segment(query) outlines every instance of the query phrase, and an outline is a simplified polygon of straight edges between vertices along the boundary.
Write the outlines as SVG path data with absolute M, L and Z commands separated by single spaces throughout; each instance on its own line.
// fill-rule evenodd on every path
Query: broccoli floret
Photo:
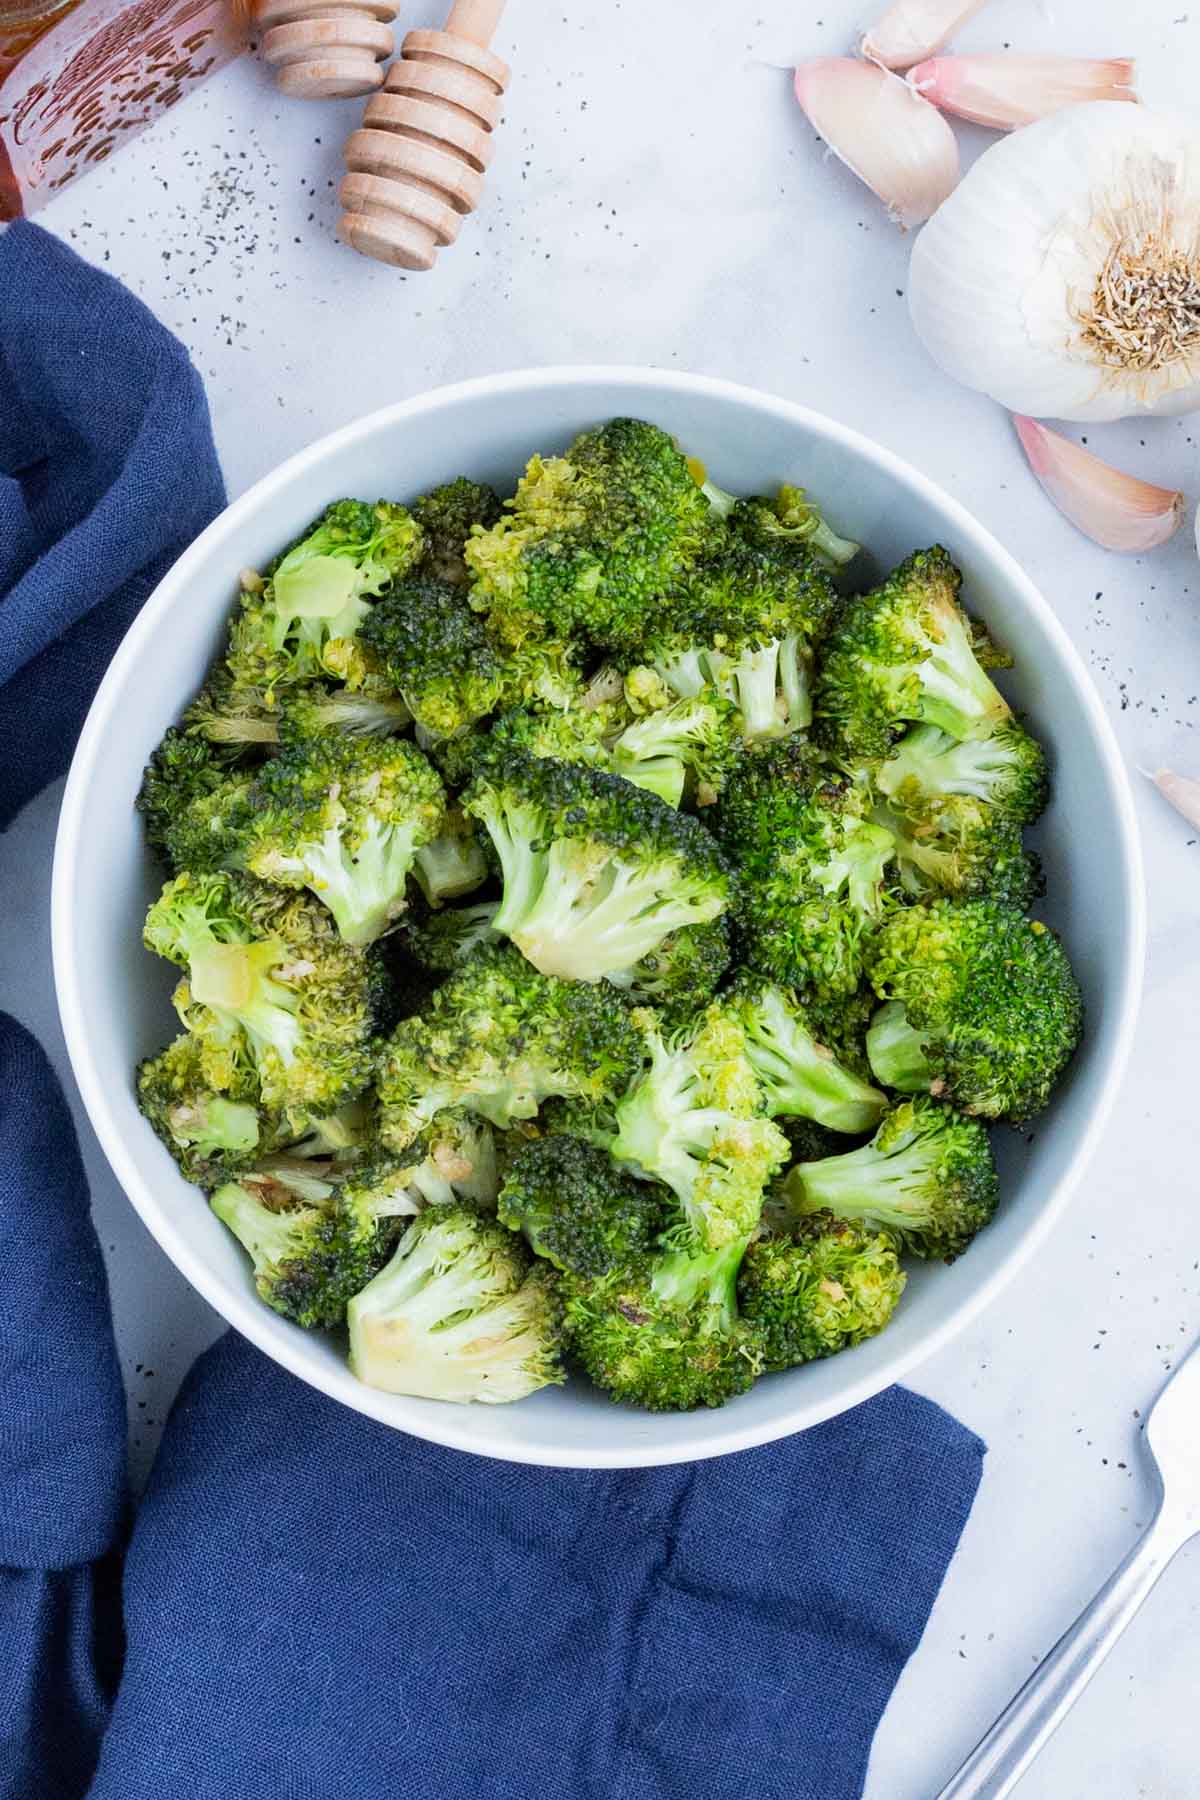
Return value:
M 896 912 L 877 938 L 870 974 L 879 998 L 894 1003 L 880 1010 L 868 1036 L 868 1050 L 878 1079 L 905 1092 L 927 1088 L 972 1115 L 1024 1121 L 1041 1110 L 1082 1036 L 1083 1006 L 1079 987 L 1059 937 L 1042 922 L 1025 918 L 1015 907 L 991 900 L 956 903 L 942 899 Z
M 738 870 L 737 918 L 744 960 L 782 984 L 825 999 L 852 994 L 862 981 L 869 939 L 885 909 L 884 873 L 895 849 L 890 834 L 869 818 L 869 797 L 858 783 L 829 769 L 808 743 L 790 737 L 751 755 L 715 810 L 714 832 Z
M 463 554 L 466 543 L 476 527 L 486 530 L 496 523 L 502 512 L 500 500 L 491 487 L 460 477 L 418 498 L 412 505 L 413 516 L 424 534 L 425 547 L 419 573 L 464 587 L 470 577 Z
M 187 871 L 201 873 L 224 869 L 245 869 L 247 839 L 253 817 L 251 798 L 253 771 L 244 771 L 230 775 L 219 785 L 206 792 L 197 793 L 166 826 L 163 836 L 164 845 L 171 868 L 178 872 Z
M 718 917 L 729 903 L 730 879 L 724 858 L 704 826 L 611 773 L 500 748 L 463 796 L 464 808 L 486 826 L 501 866 L 505 892 L 494 922 L 542 972 L 592 982 L 630 970 L 671 932 Z
M 727 507 L 723 503 L 730 497 L 722 495 L 720 507 L 731 529 L 752 543 L 763 547 L 804 546 L 831 568 L 841 568 L 859 553 L 860 545 L 835 533 L 802 488 L 786 484 L 780 487 L 774 501 L 761 495 L 739 499 Z
M 472 602 L 486 612 L 503 641 L 515 645 L 543 632 L 548 621 L 559 631 L 611 647 L 634 645 L 645 635 L 661 595 L 699 553 L 711 528 L 709 507 L 685 459 L 669 436 L 654 426 L 636 420 L 618 419 L 580 435 L 562 457 L 533 456 L 503 517 L 492 529 L 472 535 L 464 553 L 475 583 Z
M 379 958 L 343 945 L 327 912 L 317 902 L 229 874 L 207 875 L 184 874 L 169 882 L 148 913 L 145 930 L 146 947 L 189 971 L 175 991 L 175 1005 L 184 1024 L 200 1043 L 204 1081 L 221 1093 L 237 1092 L 249 1072 L 258 1077 L 263 1105 L 305 1122 L 313 1114 L 330 1114 L 364 1090 L 373 1075 L 375 1034 L 384 1026 L 391 990 Z
M 694 698 L 684 699 L 635 719 L 613 741 L 609 762 L 612 771 L 678 808 L 690 773 L 694 792 L 697 805 L 712 805 L 740 764 L 743 746 L 739 713 L 712 690 Z
M 406 950 L 425 969 L 435 974 L 447 974 L 466 962 L 479 947 L 500 942 L 492 922 L 499 902 L 491 900 L 464 907 L 449 907 L 418 918 L 407 917 L 402 926 L 402 938 Z
M 445 1107 L 464 1106 L 504 1130 L 515 1120 L 533 1118 L 541 1102 L 554 1094 L 597 1101 L 620 1094 L 641 1062 L 641 1041 L 623 1006 L 606 990 L 542 975 L 508 946 L 479 949 L 436 990 L 423 1013 L 400 1023 L 386 1048 L 379 1073 L 383 1140 L 393 1150 L 404 1150 Z
M 380 692 L 366 693 L 314 685 L 284 690 L 278 709 L 279 741 L 285 744 L 300 742 L 330 732 L 355 737 L 380 737 L 394 735 L 412 722 L 412 715 L 401 698 Z
M 937 546 L 911 555 L 877 589 L 848 601 L 825 641 L 815 693 L 816 731 L 829 747 L 843 753 L 885 757 L 905 725 L 912 720 L 932 724 L 957 739 L 986 738 L 1009 717 L 1009 706 L 985 672 L 981 655 L 994 667 L 1001 659 L 978 625 L 959 606 L 960 574 L 943 548 Z
M 718 1406 L 748 1389 L 765 1365 L 758 1329 L 737 1315 L 736 1280 L 745 1245 L 740 1239 L 713 1251 L 666 1247 L 653 1258 L 611 1271 L 598 1279 L 564 1275 L 564 1340 L 591 1380 L 615 1398 L 655 1411 L 686 1410 L 702 1405 Z
M 216 750 L 202 738 L 174 726 L 166 734 L 146 767 L 135 804 L 143 817 L 147 839 L 151 846 L 171 860 L 168 839 L 177 820 L 194 804 L 221 789 L 230 777 L 231 757 Z
M 424 577 L 398 583 L 369 611 L 358 636 L 375 655 L 390 684 L 398 691 L 420 727 L 435 736 L 452 737 L 494 711 L 505 689 L 502 658 L 493 646 L 480 616 L 471 609 L 462 587 Z
M 607 706 L 584 710 L 577 707 L 565 710 L 523 706 L 509 709 L 495 722 L 482 746 L 488 758 L 501 746 L 514 748 L 534 757 L 607 769 L 611 767 L 608 744 L 615 707 Z
M 214 1089 L 205 1077 L 201 1046 L 188 1034 L 178 1037 L 156 1056 L 144 1060 L 137 1069 L 138 1106 L 189 1181 L 208 1189 L 221 1184 L 237 1169 L 251 1165 L 257 1157 L 278 1147 L 290 1135 L 277 1119 L 260 1111 L 257 1081 L 250 1070 L 239 1070 L 236 1082 L 225 1093 Z
M 1040 744 L 1012 718 L 1004 719 L 988 737 L 961 741 L 932 725 L 919 725 L 905 733 L 878 771 L 876 785 L 897 811 L 918 825 L 936 816 L 940 803 L 952 797 L 962 796 L 1003 813 L 1020 825 L 1029 825 L 1041 815 L 1048 797 L 1048 778 L 1045 754 Z
M 438 835 L 417 849 L 414 861 L 413 873 L 428 904 L 434 908 L 479 888 L 489 875 L 487 859 L 471 822 L 458 806 L 447 808 Z
M 731 961 L 730 931 L 726 915 L 710 922 L 686 927 L 668 935 L 655 949 L 631 968 L 625 992 L 633 1002 L 656 1009 L 663 1031 L 669 1035 L 689 1024 L 710 1003 Z
M 787 1142 L 779 1128 L 763 1115 L 763 1094 L 748 1054 L 744 1030 L 730 1012 L 716 1002 L 706 1010 L 693 1034 L 664 1040 L 651 1015 L 643 1015 L 648 1064 L 616 1107 L 612 1156 L 669 1185 L 679 1199 L 688 1228 L 698 1246 L 710 1249 L 748 1238 L 759 1220 L 766 1183 L 787 1161 Z
M 896 1235 L 906 1248 L 920 1256 L 953 1261 L 994 1214 L 998 1198 L 998 1180 L 986 1129 L 926 1096 L 900 1102 L 887 1113 L 868 1144 L 844 1154 L 793 1166 L 775 1193 L 796 1218 L 824 1212 Z
M 906 1277 L 897 1257 L 895 1241 L 890 1235 L 855 1222 L 818 1214 L 799 1220 L 791 1237 L 762 1237 L 749 1245 L 739 1273 L 738 1296 L 742 1314 L 761 1334 L 766 1369 L 781 1370 L 833 1354 L 872 1337 L 887 1325 L 906 1285 Z
M 500 1184 L 494 1134 L 487 1124 L 462 1111 L 443 1112 L 414 1143 L 398 1155 L 382 1149 L 374 1158 L 352 1168 L 338 1195 L 338 1204 L 382 1225 L 385 1220 L 414 1216 L 428 1206 L 463 1202 L 485 1210 L 494 1208 Z
M 360 736 L 393 734 L 411 723 L 411 715 L 399 697 L 378 693 L 366 694 L 313 682 L 267 694 L 260 690 L 236 689 L 224 675 L 213 676 L 185 713 L 182 729 L 243 759 L 259 751 L 270 754 L 278 743 L 295 743 L 333 730 Z
M 442 823 L 445 801 L 441 780 L 428 760 L 411 744 L 402 740 L 358 739 L 331 733 L 287 749 L 261 767 L 249 796 L 253 817 L 245 859 L 248 870 L 261 879 L 288 888 L 310 888 L 333 915 L 345 942 L 366 945 L 387 931 L 405 909 L 407 882 L 418 848 L 434 839 Z
M 795 993 L 747 972 L 738 978 L 721 1003 L 732 1011 L 745 1034 L 746 1054 L 758 1078 L 769 1115 L 804 1115 L 834 1130 L 852 1134 L 873 1130 L 887 1108 L 886 1096 L 839 1063 L 833 1051 L 816 1037 L 813 1021 Z
M 344 1321 L 348 1301 L 371 1280 L 386 1259 L 392 1236 L 374 1217 L 339 1204 L 336 1198 L 291 1204 L 281 1209 L 267 1202 L 251 1181 L 225 1183 L 210 1199 L 212 1210 L 238 1239 L 252 1259 L 257 1294 L 276 1311 L 306 1328 L 332 1327 Z
M 449 1401 L 510 1402 L 564 1379 L 558 1352 L 558 1305 L 550 1272 L 532 1263 L 519 1238 L 470 1208 L 453 1205 L 427 1208 L 406 1231 L 388 1265 L 349 1304 L 350 1366 L 360 1381 L 386 1391 Z
M 512 1230 L 522 1232 L 533 1251 L 562 1270 L 592 1278 L 647 1255 L 667 1221 L 670 1194 L 616 1166 L 608 1154 L 572 1135 L 555 1135 L 529 1142 L 509 1163 L 498 1201 L 498 1218 Z
M 269 697 L 277 687 L 329 675 L 356 689 L 368 688 L 378 666 L 359 642 L 358 633 L 370 610 L 370 601 L 407 573 L 419 559 L 425 547 L 424 533 L 404 507 L 384 500 L 373 504 L 345 499 L 331 505 L 272 566 L 262 592 L 243 592 L 242 609 L 231 630 L 227 670 L 235 687 L 260 690 Z
M 894 845 L 896 877 L 903 895 L 921 898 L 947 894 L 964 899 L 990 895 L 1024 909 L 1045 890 L 1040 858 L 1024 848 L 1021 825 L 1013 818 L 968 796 L 949 796 L 931 804 L 921 820 L 907 819 L 880 804 L 871 813 L 875 822 L 890 832 Z
M 727 534 L 719 547 L 680 582 L 644 636 L 639 649 L 643 666 L 630 672 L 625 686 L 633 703 L 664 704 L 659 688 L 686 700 L 714 689 L 737 713 L 743 735 L 750 740 L 776 737 L 807 728 L 812 718 L 811 679 L 812 649 L 838 602 L 828 577 L 805 552 L 760 549 Z

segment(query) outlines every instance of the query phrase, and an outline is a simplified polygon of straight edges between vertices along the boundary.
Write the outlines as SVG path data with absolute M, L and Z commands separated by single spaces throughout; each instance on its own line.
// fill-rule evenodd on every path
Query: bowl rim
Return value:
M 123 1191 L 165 1254 L 215 1311 L 266 1355 L 315 1388 L 384 1424 L 441 1445 L 505 1461 L 568 1468 L 633 1468 L 704 1459 L 755 1447 L 818 1424 L 867 1400 L 933 1356 L 992 1302 L 1058 1222 L 1083 1177 L 1113 1106 L 1131 1052 L 1144 975 L 1146 910 L 1141 848 L 1128 772 L 1097 690 L 1061 621 L 1010 552 L 955 498 L 897 453 L 813 408 L 736 382 L 648 365 L 564 364 L 505 371 L 438 387 L 377 409 L 315 440 L 267 473 L 227 506 L 180 555 L 144 602 L 112 658 L 90 707 L 70 764 L 56 833 L 51 892 L 52 957 L 58 1006 L 73 1073 L 92 1127 Z M 1000 571 L 1051 638 L 1080 698 L 1112 790 L 1121 845 L 1121 891 L 1129 929 L 1124 964 L 1110 994 L 1113 1012 L 1099 1094 L 1069 1167 L 1048 1192 L 1039 1212 L 992 1272 L 918 1342 L 824 1401 L 796 1401 L 754 1426 L 739 1426 L 725 1410 L 697 1415 L 706 1427 L 696 1444 L 565 1447 L 479 1443 L 478 1408 L 445 1405 L 444 1417 L 401 1423 L 394 1417 L 400 1397 L 358 1383 L 348 1369 L 311 1365 L 299 1338 L 267 1342 L 271 1316 L 253 1294 L 235 1292 L 188 1244 L 135 1166 L 107 1102 L 106 1089 L 87 1042 L 79 974 L 72 952 L 71 925 L 85 807 L 125 678 L 196 568 L 237 539 L 244 518 L 330 455 L 396 423 L 414 424 L 426 413 L 479 397 L 573 386 L 617 390 L 649 385 L 673 392 L 700 393 L 746 406 L 812 431 L 922 493 L 985 560 Z

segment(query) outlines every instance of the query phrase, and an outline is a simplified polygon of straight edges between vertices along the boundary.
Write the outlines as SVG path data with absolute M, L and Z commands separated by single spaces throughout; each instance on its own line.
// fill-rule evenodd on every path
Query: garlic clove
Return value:
M 1123 553 L 1150 550 L 1172 536 L 1183 520 L 1184 495 L 1152 484 L 1113 468 L 1089 451 L 1030 418 L 1014 414 L 1014 424 L 1031 468 L 1053 502 L 1078 529 L 1105 548 Z
M 1158 790 L 1169 803 L 1186 819 L 1195 826 L 1200 827 L 1200 781 L 1179 775 L 1169 769 L 1160 769 L 1149 776 Z
M 1010 55 L 944 56 L 924 61 L 909 70 L 907 80 L 916 91 L 941 109 L 978 124 L 1008 130 L 1027 125 L 1065 107 L 1089 101 L 1137 102 L 1134 61 L 1127 59 L 1092 60 L 1062 56 Z
M 860 48 L 863 56 L 890 69 L 904 70 L 932 55 L 983 6 L 985 0 L 897 0 L 863 37 Z
M 885 203 L 891 215 L 904 229 L 928 219 L 955 186 L 960 172 L 956 139 L 942 115 L 898 78 L 880 65 L 848 58 L 826 58 L 804 63 L 795 70 L 795 91 L 798 102 L 829 149 Z

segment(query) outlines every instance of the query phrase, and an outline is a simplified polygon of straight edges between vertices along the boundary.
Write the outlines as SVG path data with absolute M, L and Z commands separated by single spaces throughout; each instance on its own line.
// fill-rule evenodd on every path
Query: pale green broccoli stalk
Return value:
M 887 1107 L 886 1095 L 840 1064 L 832 1050 L 820 1042 L 803 1004 L 793 992 L 747 972 L 742 974 L 723 998 L 745 1033 L 746 1053 L 761 1085 L 766 1111 L 773 1116 L 805 1116 L 833 1130 L 853 1134 L 874 1130 Z
M 282 752 L 262 766 L 251 792 L 252 825 L 245 863 L 258 878 L 285 887 L 308 887 L 332 913 L 345 942 L 366 945 L 390 929 L 406 907 L 406 886 L 420 846 L 432 842 L 442 825 L 446 800 L 441 780 L 428 760 L 406 740 L 351 739 L 340 734 L 328 734 Z
M 386 1268 L 349 1302 L 350 1366 L 360 1381 L 385 1391 L 454 1402 L 507 1403 L 565 1379 L 559 1359 L 557 1303 L 548 1271 L 534 1267 L 517 1237 L 468 1207 L 453 1206 L 428 1208 L 409 1226 Z
M 614 1158 L 664 1182 L 678 1197 L 695 1245 L 712 1249 L 749 1237 L 759 1220 L 766 1183 L 788 1160 L 788 1142 L 777 1126 L 764 1116 L 762 1091 L 748 1055 L 744 1030 L 718 1001 L 707 1009 L 693 1034 L 668 1041 L 659 1034 L 651 1014 L 643 1020 L 648 1064 L 615 1109 L 616 1134 L 610 1146 Z
M 1003 813 L 1021 826 L 1033 823 L 1044 809 L 1049 792 L 1045 753 L 1039 743 L 1012 718 L 1003 720 L 989 736 L 961 741 L 932 725 L 919 725 L 906 732 L 879 768 L 876 785 L 897 811 L 918 824 L 936 817 L 941 801 L 961 796 Z
M 737 709 L 714 692 L 709 693 L 679 701 L 635 719 L 614 740 L 609 757 L 612 772 L 657 795 L 674 808 L 680 805 L 690 773 L 698 806 L 713 803 L 738 766 L 743 749 Z
M 458 806 L 447 808 L 438 835 L 419 847 L 415 853 L 413 873 L 429 906 L 437 908 L 479 888 L 488 877 L 489 869 L 482 847 L 470 821 Z

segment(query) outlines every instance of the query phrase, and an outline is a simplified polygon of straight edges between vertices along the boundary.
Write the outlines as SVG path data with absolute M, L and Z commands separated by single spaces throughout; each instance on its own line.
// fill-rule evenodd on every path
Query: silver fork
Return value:
M 1177 1552 L 1200 1530 L 1200 1348 L 1194 1348 L 1161 1392 L 1148 1419 L 1144 1435 L 1158 1482 L 1158 1502 L 1153 1520 L 1115 1573 L 1050 1651 L 940 1794 L 936 1800 L 1001 1800 L 1009 1794 L 1066 1715 Z

